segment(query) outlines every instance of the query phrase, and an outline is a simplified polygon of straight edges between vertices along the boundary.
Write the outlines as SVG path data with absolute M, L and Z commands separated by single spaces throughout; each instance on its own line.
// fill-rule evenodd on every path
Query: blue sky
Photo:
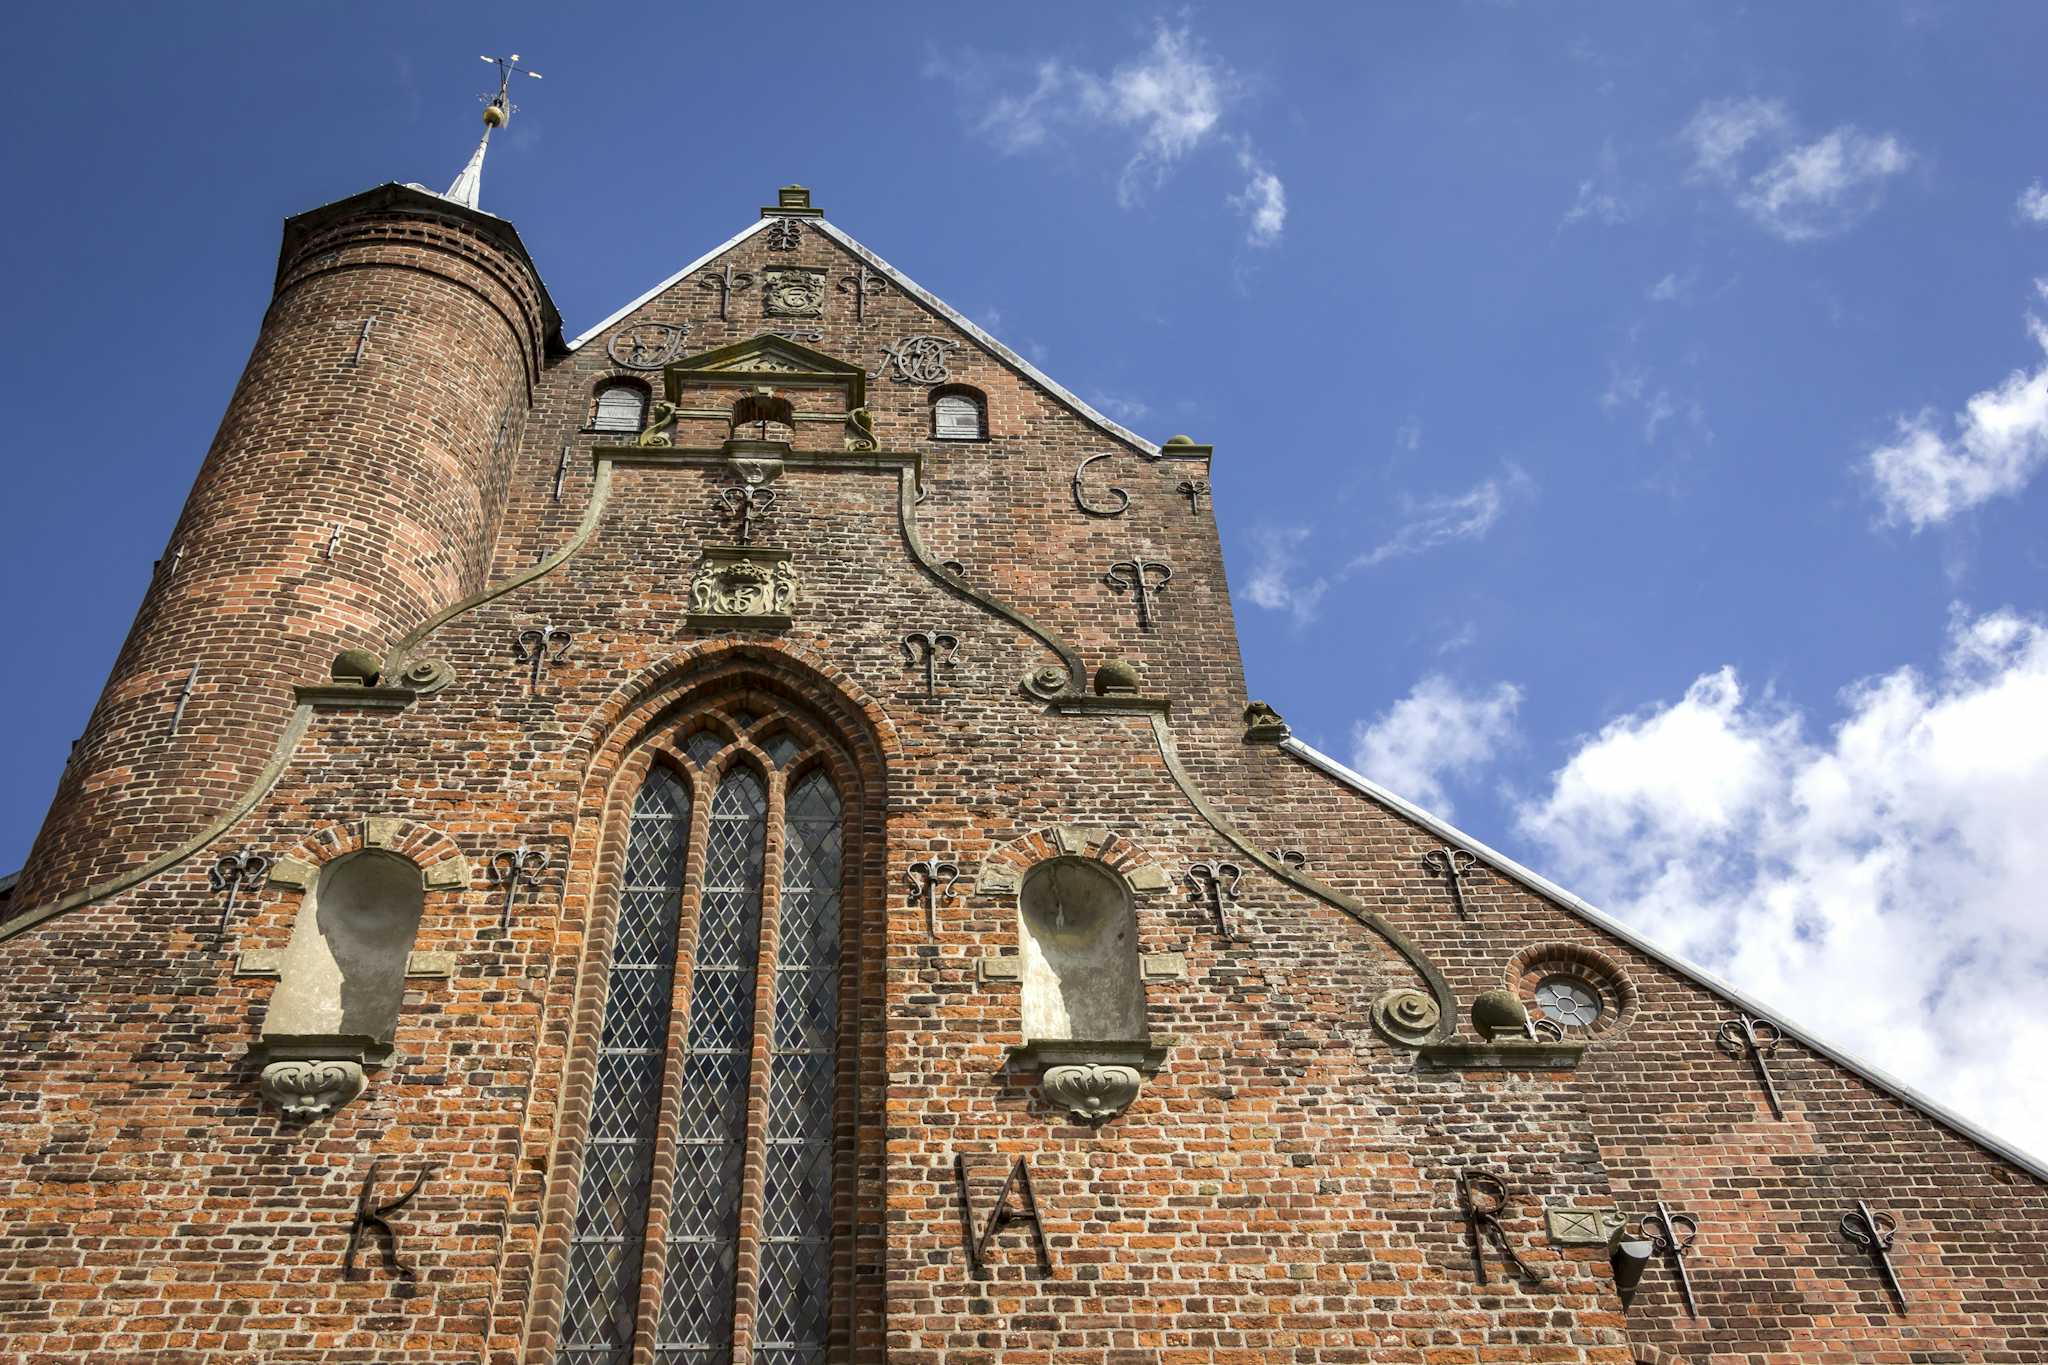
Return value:
M 2048 503 L 2048 84 L 2048 10 L 2036 4 L 1800 6 L 1466 3 L 1368 7 L 836 6 L 756 12 L 648 5 L 627 33 L 566 5 L 10 7 L 6 172 L 20 206 L 0 226 L 14 271 L 5 374 L 13 451 L 2 591 L 11 638 L 0 866 L 23 855 L 248 353 L 286 215 L 390 179 L 446 184 L 474 143 L 484 51 L 521 50 L 542 72 L 485 171 L 483 205 L 517 223 L 575 334 L 750 220 L 779 183 L 803 181 L 837 222 L 1111 414 L 1157 439 L 1181 430 L 1217 445 L 1216 498 L 1253 686 L 1307 738 L 2025 1146 L 2048 1151 L 2047 1022 L 2033 1005 L 2047 977 L 2048 599 L 2040 528 Z

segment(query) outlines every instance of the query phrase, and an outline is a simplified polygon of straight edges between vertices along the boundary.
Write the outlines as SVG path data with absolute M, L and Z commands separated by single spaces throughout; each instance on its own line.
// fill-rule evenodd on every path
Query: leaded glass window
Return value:
M 567 1274 L 565 1307 L 556 1360 L 577 1365 L 628 1365 L 637 1339 L 659 1365 L 727 1365 L 734 1357 L 734 1304 L 742 1295 L 754 1302 L 752 1359 L 760 1365 L 825 1365 L 832 1313 L 837 1088 L 840 1048 L 843 801 L 815 748 L 775 720 L 733 707 L 681 728 L 670 743 L 676 770 L 654 766 L 633 805 Z M 765 1086 L 749 1088 L 756 1057 L 766 1059 Z M 760 1155 L 750 1177 L 747 1155 L 750 1133 Z

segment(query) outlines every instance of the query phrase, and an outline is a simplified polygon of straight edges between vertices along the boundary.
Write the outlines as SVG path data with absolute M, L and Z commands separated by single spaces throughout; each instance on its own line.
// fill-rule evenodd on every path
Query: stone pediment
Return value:
M 758 376 L 771 378 L 778 385 L 826 386 L 845 388 L 849 394 L 849 407 L 864 404 L 866 376 L 863 368 L 780 336 L 766 334 L 692 355 L 665 367 L 671 399 L 679 397 L 682 390 L 715 377 L 719 380 L 743 380 Z

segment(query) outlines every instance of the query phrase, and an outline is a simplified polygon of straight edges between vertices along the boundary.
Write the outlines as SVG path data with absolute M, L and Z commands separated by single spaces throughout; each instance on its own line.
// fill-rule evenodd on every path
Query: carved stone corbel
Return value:
M 361 1094 L 366 1084 L 365 1065 L 386 1061 L 391 1051 L 365 1036 L 338 1035 L 319 1037 L 275 1037 L 262 1039 L 250 1052 L 251 1060 L 262 1065 L 257 1087 L 264 1100 L 280 1110 L 288 1118 L 304 1121 L 329 1116 Z
M 1144 1079 L 1157 1073 L 1168 1054 L 1168 1045 L 1139 1040 L 1112 1040 L 1038 1039 L 1007 1049 L 1004 1068 L 1010 1075 L 1035 1076 L 1039 1095 L 1081 1123 L 1098 1126 L 1124 1111 L 1140 1095 Z

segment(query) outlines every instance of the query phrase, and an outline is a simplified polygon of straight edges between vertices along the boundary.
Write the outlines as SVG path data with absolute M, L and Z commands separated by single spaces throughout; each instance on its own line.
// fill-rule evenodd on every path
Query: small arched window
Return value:
M 981 393 L 969 388 L 957 387 L 937 392 L 932 401 L 933 438 L 940 440 L 980 441 L 986 438 L 985 404 Z
M 595 431 L 639 433 L 644 424 L 648 395 L 646 390 L 637 384 L 616 382 L 599 389 L 592 426 Z

